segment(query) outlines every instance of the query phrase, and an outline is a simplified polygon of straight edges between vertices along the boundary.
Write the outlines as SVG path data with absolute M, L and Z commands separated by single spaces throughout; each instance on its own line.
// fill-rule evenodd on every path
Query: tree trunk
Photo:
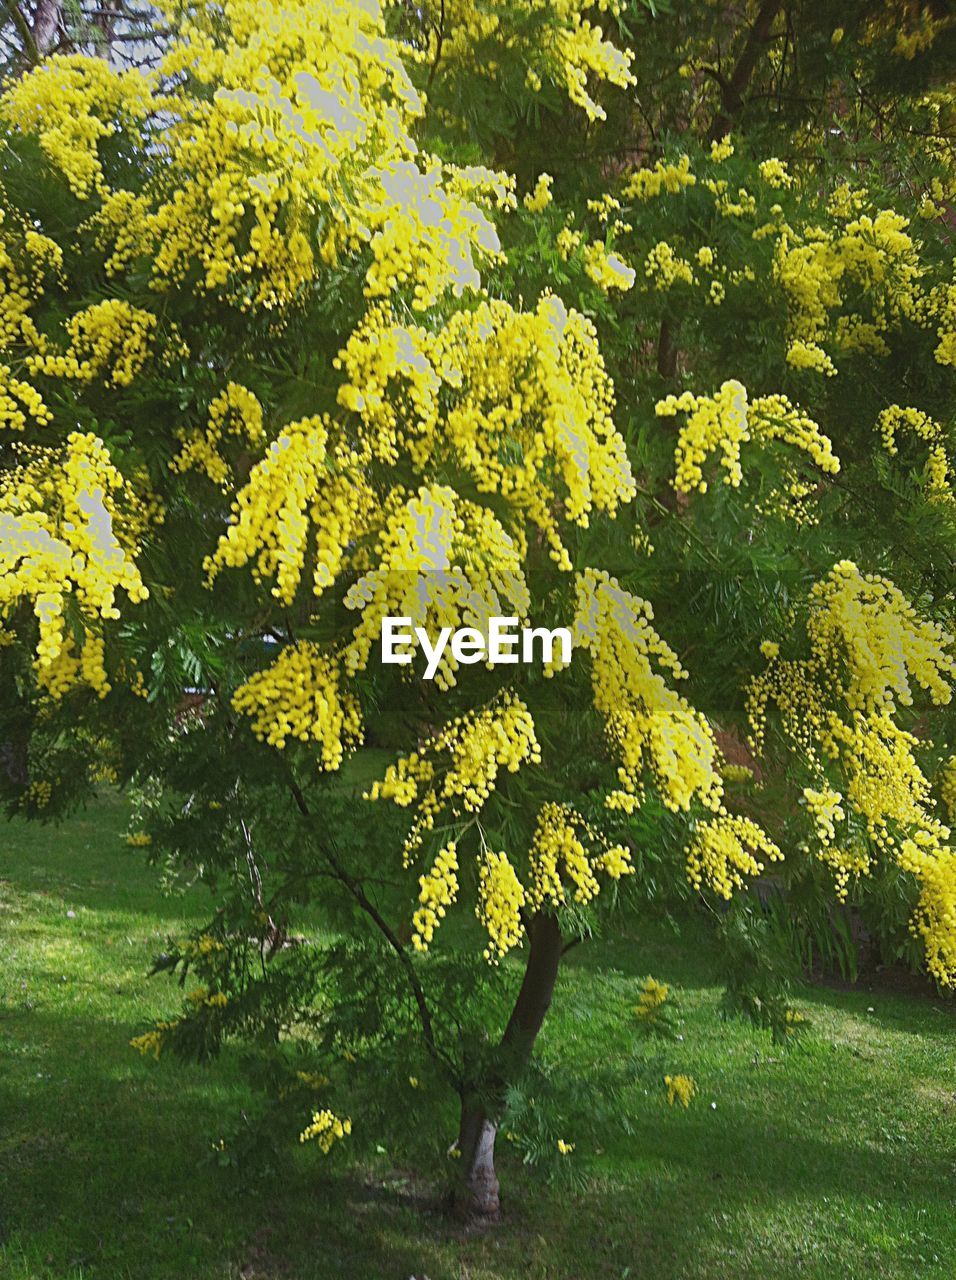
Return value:
M 38 0 L 33 17 L 33 38 L 39 55 L 46 55 L 54 49 L 59 41 L 62 6 L 57 0 Z
M 550 1006 L 561 957 L 563 942 L 558 921 L 553 915 L 537 914 L 528 925 L 529 948 L 527 964 L 519 993 L 499 1046 L 495 1079 L 486 1083 L 487 1088 L 464 1091 L 458 1141 L 460 1164 L 451 1199 L 453 1210 L 458 1217 L 493 1219 L 499 1212 L 499 1185 L 494 1166 L 494 1148 L 504 1088 L 528 1065 L 538 1033 Z
M 746 39 L 743 49 L 729 80 L 721 83 L 722 106 L 712 124 L 709 134 L 710 141 L 720 141 L 731 129 L 744 104 L 743 95 L 749 83 L 762 49 L 770 40 L 774 22 L 783 5 L 783 0 L 764 0 Z
M 497 1217 L 499 1210 L 499 1185 L 494 1165 L 494 1151 L 498 1124 L 489 1117 L 480 1101 L 475 1096 L 466 1096 L 462 1102 L 458 1144 L 461 1162 L 457 1181 L 452 1194 L 452 1206 L 456 1216 L 468 1220 L 477 1218 L 492 1220 Z

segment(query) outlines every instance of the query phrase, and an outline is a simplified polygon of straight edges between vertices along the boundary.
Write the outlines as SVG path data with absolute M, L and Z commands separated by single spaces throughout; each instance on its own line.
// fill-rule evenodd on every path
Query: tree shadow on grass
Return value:
M 422 1184 L 387 1182 L 339 1162 L 292 1158 L 268 1178 L 245 1184 L 242 1175 L 207 1163 L 211 1143 L 251 1098 L 228 1054 L 210 1068 L 138 1061 L 125 1047 L 124 1032 L 91 1019 L 36 1013 L 19 1029 L 0 1023 L 8 1059 L 0 1079 L 0 1185 L 10 1256 L 28 1258 L 36 1277 L 83 1275 L 149 1280 L 367 1278 L 522 1276 L 570 1280 L 643 1275 L 659 1280 L 710 1280 L 714 1276 L 777 1278 L 863 1274 L 867 1242 L 839 1241 L 838 1204 L 877 1205 L 891 1233 L 906 1234 L 919 1206 L 933 1223 L 949 1222 L 951 1162 L 942 1149 L 876 1150 L 827 1125 L 822 1113 L 812 1128 L 798 1129 L 792 1119 L 752 1112 L 744 1088 L 738 1103 L 714 1113 L 703 1103 L 686 1113 L 645 1113 L 609 1155 L 615 1173 L 581 1194 L 543 1187 L 504 1159 L 505 1219 L 494 1231 L 460 1233 L 443 1221 Z M 809 1225 L 800 1225 L 809 1201 L 833 1258 L 829 1271 L 807 1255 Z M 951 1263 L 956 1243 L 951 1225 L 933 1248 Z M 783 1228 L 792 1209 L 798 1220 L 791 1235 Z M 773 1246 L 775 1257 L 761 1261 L 761 1249 Z
M 307 1151 L 291 1157 L 267 1177 L 250 1180 L 234 1169 L 216 1167 L 211 1144 L 232 1126 L 253 1098 L 228 1054 L 209 1067 L 140 1060 L 126 1044 L 131 1031 L 71 1015 L 18 1014 L 0 1023 L 0 1119 L 0 1245 L 5 1244 L 10 1267 L 19 1258 L 26 1275 L 127 1277 L 146 1280 L 197 1280 L 201 1277 L 402 1276 L 414 1275 L 422 1257 L 414 1238 L 428 1217 L 427 1202 L 402 1190 L 376 1187 Z

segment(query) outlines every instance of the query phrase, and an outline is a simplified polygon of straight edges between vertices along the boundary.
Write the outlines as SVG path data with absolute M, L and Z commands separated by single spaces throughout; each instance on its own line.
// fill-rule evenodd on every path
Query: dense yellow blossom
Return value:
M 524 931 L 521 914 L 526 898 L 525 892 L 506 854 L 487 851 L 479 865 L 479 896 L 475 912 L 487 932 L 489 940 L 484 952 L 485 958 L 494 963 L 520 942 Z
M 52 421 L 52 415 L 39 392 L 29 383 L 12 375 L 11 368 L 7 365 L 0 365 L 0 429 L 23 431 L 31 418 L 38 426 L 44 426 Z
M 232 701 L 235 710 L 252 717 L 252 728 L 257 737 L 281 750 L 290 738 L 317 744 L 322 768 L 333 771 L 339 768 L 345 755 L 362 741 L 362 726 L 358 701 L 344 686 L 338 664 L 310 641 L 284 646 L 273 665 L 255 673 L 235 691 Z
M 376 547 L 378 565 L 351 585 L 345 597 L 345 607 L 362 613 L 344 657 L 350 670 L 364 670 L 380 642 L 384 617 L 410 617 L 412 627 L 424 628 L 429 635 L 438 635 L 443 627 L 470 627 L 487 636 L 490 618 L 506 616 L 526 617 L 530 600 L 518 547 L 489 509 L 461 500 L 451 488 L 434 486 L 398 505 L 399 494 L 385 514 L 390 517 Z M 459 665 L 450 645 L 444 648 L 434 678 L 441 689 L 455 686 Z M 415 651 L 418 646 L 417 635 L 412 644 Z
M 794 180 L 785 163 L 774 157 L 760 162 L 758 167 L 761 176 L 768 185 L 775 188 L 788 188 L 794 186 Z
M 745 877 L 762 874 L 767 862 L 782 860 L 783 854 L 756 823 L 744 816 L 722 813 L 698 825 L 685 851 L 688 879 L 694 888 L 701 889 L 705 884 L 722 898 L 730 899 L 735 888 L 743 888 L 746 883 Z
M 241 567 L 254 559 L 254 579 L 275 578 L 271 594 L 289 604 L 298 588 L 307 554 L 312 552 L 314 594 L 319 595 L 336 579 L 349 543 L 364 530 L 374 502 L 370 488 L 356 469 L 357 458 L 353 451 L 329 448 L 330 424 L 326 417 L 312 416 L 288 425 L 271 444 L 262 460 L 254 467 L 245 486 L 238 493 L 233 506 L 233 519 L 204 566 L 211 581 L 223 567 Z
M 780 440 L 800 450 L 825 472 L 832 474 L 839 470 L 839 462 L 833 453 L 831 443 L 814 422 L 781 395 L 759 397 L 748 404 L 747 390 L 736 380 L 725 381 L 714 397 L 698 396 L 688 392 L 669 396 L 655 405 L 658 417 L 671 417 L 680 412 L 688 415 L 687 424 L 681 428 L 675 453 L 676 471 L 673 483 L 678 492 L 707 492 L 708 484 L 702 468 L 719 449 L 725 484 L 738 488 L 742 480 L 741 445 L 752 440 L 760 445 Z
M 578 577 L 576 610 L 573 630 L 574 644 L 590 653 L 594 704 L 605 720 L 609 742 L 620 760 L 619 775 L 622 791 L 613 795 L 610 802 L 630 809 L 641 799 L 645 770 L 651 774 L 664 805 L 674 811 L 688 808 L 694 798 L 715 809 L 722 793 L 717 746 L 710 725 L 666 682 L 665 673 L 678 680 L 686 675 L 676 655 L 652 627 L 653 612 L 649 604 L 621 588 L 616 579 L 596 570 L 589 570 Z
M 133 547 L 119 540 L 129 536 L 129 522 L 113 522 L 133 501 L 130 486 L 113 463 L 103 441 L 90 433 L 72 432 L 60 451 L 41 451 L 29 464 L 7 473 L 0 495 L 0 612 L 6 613 L 23 600 L 30 600 L 39 625 L 37 660 L 42 669 L 59 657 L 65 640 L 65 611 L 68 596 L 88 619 L 118 619 L 117 593 L 122 590 L 133 604 L 149 596 L 134 562 Z M 88 670 L 100 683 L 102 666 L 88 650 Z
M 450 841 L 438 854 L 428 874 L 420 877 L 419 907 L 413 917 L 413 944 L 418 951 L 425 951 L 432 940 L 435 930 L 449 907 L 456 899 L 459 888 L 457 874 L 458 866 L 456 842 Z
M 44 341 L 42 354 L 27 356 L 26 365 L 31 372 L 88 382 L 103 374 L 113 386 L 130 386 L 150 354 L 157 326 L 157 319 L 153 314 L 119 299 L 107 299 L 76 313 L 65 325 L 71 343 L 63 354 L 52 353 Z
M 608 253 L 604 244 L 600 241 L 595 241 L 584 248 L 583 255 L 585 269 L 590 278 L 606 292 L 612 289 L 626 290 L 632 287 L 637 273 L 616 253 Z
M 552 203 L 551 187 L 553 182 L 552 176 L 543 172 L 537 179 L 534 189 L 524 197 L 523 204 L 531 213 L 540 213 Z
M 152 1056 L 158 1061 L 167 1038 L 167 1033 L 179 1025 L 178 1020 L 164 1020 L 156 1023 L 155 1027 L 142 1035 L 132 1038 L 129 1042 L 130 1046 L 145 1056 Z
M 516 773 L 522 765 L 540 763 L 541 756 L 532 718 L 524 702 L 507 692 L 492 705 L 455 719 L 412 753 L 387 768 L 384 778 L 375 782 L 368 793 L 371 800 L 386 799 L 404 807 L 417 805 L 418 815 L 405 849 L 406 862 L 421 842 L 422 832 L 433 827 L 436 814 L 446 809 L 454 816 L 478 813 L 497 786 L 500 772 Z
M 940 795 L 945 806 L 951 822 L 956 826 L 956 754 L 944 761 L 937 776 Z
M 817 344 L 800 339 L 796 339 L 789 344 L 786 354 L 787 363 L 797 369 L 809 369 L 830 376 L 835 376 L 837 372 L 836 368 L 827 352 Z
M 546 902 L 556 908 L 567 903 L 566 883 L 573 901 L 580 903 L 590 902 L 601 891 L 597 873 L 602 873 L 615 880 L 634 872 L 629 851 L 620 846 L 610 847 L 571 806 L 551 802 L 543 806 L 539 813 L 529 855 L 530 881 L 527 893 L 529 904 L 536 909 Z
M 676 254 L 671 246 L 665 241 L 659 241 L 649 252 L 645 260 L 644 273 L 658 291 L 667 291 L 676 283 L 695 284 L 696 278 L 693 269 L 688 261 Z
M 950 703 L 956 668 L 952 638 L 939 624 L 922 618 L 893 584 L 879 575 L 865 575 L 851 562 L 843 561 L 811 590 L 807 630 L 811 657 L 787 662 L 772 655 L 767 670 L 752 682 L 748 701 L 755 749 L 763 743 L 768 706 L 776 707 L 783 733 L 795 743 L 819 781 L 802 793 L 813 823 L 817 855 L 833 869 L 838 895 L 844 896 L 851 877 L 870 873 L 876 859 L 887 858 L 916 876 L 922 893 L 912 928 L 923 938 L 929 970 L 944 984 L 956 985 L 956 935 L 951 928 L 947 896 L 956 898 L 956 864 L 950 844 L 950 830 L 935 813 L 931 784 L 918 763 L 919 738 L 898 724 L 898 712 L 913 705 L 916 686 L 938 707 Z M 867 841 L 842 826 L 851 812 L 862 822 Z M 839 789 L 825 780 L 835 768 L 842 777 Z
M 446 463 L 467 471 L 481 492 L 502 494 L 514 512 L 514 532 L 523 536 L 527 521 L 545 532 L 554 561 L 567 570 L 571 565 L 559 532 L 558 513 L 570 522 L 587 525 L 592 510 L 612 514 L 635 493 L 623 439 L 613 425 L 613 388 L 600 356 L 592 323 L 554 297 L 544 297 L 532 312 L 518 312 L 500 300 L 456 313 L 439 334 L 396 323 L 388 310 L 373 308 L 338 358 L 348 380 L 339 391 L 339 403 L 360 416 L 364 443 L 371 455 L 391 462 L 406 452 L 417 465 Z M 562 500 L 556 510 L 555 490 Z
M 678 194 L 685 188 L 696 184 L 697 178 L 690 170 L 690 157 L 683 153 L 675 164 L 657 160 L 652 168 L 646 168 L 636 171 L 626 184 L 624 190 L 626 196 L 642 200 L 647 200 L 658 196 L 663 192 L 670 194 Z
M 240 384 L 229 382 L 224 390 L 210 402 L 206 430 L 182 431 L 183 448 L 170 463 L 171 470 L 182 472 L 192 469 L 201 470 L 215 483 L 227 488 L 232 476 L 231 468 L 222 455 L 223 443 L 230 438 L 252 449 L 264 440 L 263 413 L 261 404 L 253 393 Z
M 56 54 L 44 60 L 31 74 L 17 78 L 0 103 L 0 117 L 19 131 L 35 136 L 53 165 L 63 173 L 74 195 L 81 199 L 104 191 L 103 173 L 98 144 L 122 130 L 130 132 L 134 140 L 140 141 L 139 127 L 155 107 L 152 96 L 152 78 L 137 71 L 116 71 L 106 60 L 77 54 L 65 55 Z

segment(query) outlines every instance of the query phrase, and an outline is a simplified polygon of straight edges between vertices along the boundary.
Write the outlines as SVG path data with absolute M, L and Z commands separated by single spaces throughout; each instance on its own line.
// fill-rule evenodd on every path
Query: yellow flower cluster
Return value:
M 229 382 L 224 390 L 210 402 L 206 430 L 179 433 L 184 445 L 178 455 L 170 461 L 170 469 L 180 473 L 193 469 L 203 471 L 212 482 L 227 490 L 233 472 L 221 452 L 225 437 L 231 436 L 246 446 L 255 447 L 265 440 L 262 407 L 257 397 L 241 384 Z
M 108 299 L 90 306 L 71 317 L 65 326 L 71 343 L 64 354 L 50 352 L 44 339 L 40 354 L 27 356 L 26 366 L 31 372 L 88 382 L 108 371 L 108 381 L 115 386 L 129 386 L 149 356 L 157 328 L 157 319 L 153 314 L 119 299 Z
M 937 705 L 949 704 L 956 667 L 952 637 L 937 623 L 923 620 L 894 584 L 880 575 L 863 575 L 854 563 L 842 560 L 812 591 L 808 630 L 815 658 L 833 671 L 845 662 L 844 693 L 847 705 L 852 711 L 893 713 L 898 706 L 910 707 L 913 702 L 912 681 L 922 688 Z
M 661 671 L 676 679 L 686 676 L 676 655 L 652 627 L 652 606 L 626 591 L 608 574 L 591 569 L 578 576 L 573 636 L 575 644 L 591 654 L 593 702 L 605 720 L 608 737 L 621 762 L 618 772 L 623 790 L 612 795 L 608 803 L 631 811 L 640 800 L 644 770 L 651 772 L 664 806 L 673 811 L 686 810 L 695 798 L 710 808 L 718 808 L 722 791 L 718 749 L 710 725 L 666 681 Z
M 336 579 L 349 543 L 363 532 L 375 504 L 370 488 L 356 470 L 357 456 L 343 446 L 329 450 L 330 421 L 325 416 L 312 416 L 289 424 L 272 443 L 233 502 L 232 521 L 204 565 L 210 583 L 222 567 L 242 567 L 255 557 L 254 579 L 275 578 L 272 594 L 285 603 L 291 603 L 298 588 L 306 559 L 311 551 L 314 593 L 319 595 Z
M 521 765 L 539 763 L 541 758 L 533 721 L 524 703 L 508 692 L 492 705 L 455 719 L 420 748 L 387 768 L 384 778 L 373 783 L 367 797 L 372 800 L 386 799 L 406 808 L 417 801 L 418 817 L 404 848 L 406 865 L 421 842 L 422 832 L 433 828 L 435 816 L 447 806 L 453 815 L 478 813 L 496 787 L 500 771 L 517 772 Z
M 608 253 L 603 242 L 595 241 L 586 246 L 583 251 L 583 258 L 586 274 L 606 292 L 615 289 L 626 291 L 633 286 L 636 273 L 618 254 Z
M 53 795 L 53 787 L 51 781 L 44 779 L 35 779 L 29 783 L 20 800 L 21 806 L 25 808 L 31 805 L 38 809 L 44 809 L 50 802 Z
M 352 1126 L 350 1118 L 339 1119 L 330 1109 L 313 1112 L 312 1121 L 300 1135 L 300 1143 L 316 1139 L 323 1154 L 328 1154 L 335 1142 L 351 1134 Z
M 417 951 L 426 951 L 433 938 L 435 930 L 449 907 L 455 902 L 459 888 L 457 875 L 458 867 L 456 842 L 451 841 L 439 852 L 429 873 L 420 877 L 419 907 L 414 914 L 412 942 Z
M 515 871 L 504 852 L 486 851 L 479 867 L 479 891 L 476 914 L 488 933 L 489 941 L 484 951 L 484 958 L 494 964 L 520 941 L 524 931 L 521 912 L 526 900 L 526 896 Z
M 43 60 L 31 74 L 15 78 L 0 102 L 0 118 L 23 133 L 35 136 L 45 155 L 65 177 L 74 195 L 81 200 L 106 191 L 99 151 L 100 143 L 122 131 L 141 144 L 140 126 L 155 109 L 152 78 L 136 70 L 116 71 L 104 58 L 56 54 Z
M 922 411 L 912 407 L 904 407 L 894 404 L 881 411 L 877 423 L 884 449 L 892 456 L 898 453 L 897 438 L 909 436 L 928 445 L 926 466 L 924 472 L 927 496 L 934 501 L 956 504 L 956 467 L 950 457 L 946 434 L 941 425 Z
M 52 416 L 39 392 L 30 384 L 12 375 L 11 368 L 7 365 L 0 365 L 0 429 L 5 428 L 15 431 L 21 431 L 26 427 L 28 418 L 32 419 L 38 426 L 44 426 L 52 421 Z
M 523 202 L 524 206 L 532 213 L 540 213 L 552 203 L 551 187 L 553 183 L 553 177 L 545 172 L 538 177 L 533 191 L 525 195 Z
M 534 93 L 540 91 L 545 76 L 563 88 L 571 102 L 582 108 L 590 120 L 605 118 L 605 112 L 588 90 L 588 76 L 625 88 L 634 81 L 629 69 L 632 55 L 613 46 L 599 25 L 583 16 L 590 10 L 618 12 L 621 0 L 522 0 L 517 7 L 509 0 L 490 0 L 478 6 L 470 0 L 442 0 L 440 15 L 436 4 L 429 26 L 431 45 L 428 55 L 440 71 L 454 68 L 494 75 L 499 63 L 487 51 L 498 42 L 513 55 L 517 44 L 526 67 L 525 82 Z M 523 30 L 533 34 L 522 38 L 518 33 Z M 440 44 L 434 44 L 440 29 Z
M 781 861 L 783 854 L 755 822 L 745 816 L 722 813 L 697 825 L 692 838 L 685 851 L 688 880 L 699 891 L 705 884 L 721 897 L 729 900 L 735 888 L 742 888 L 746 884 L 744 877 L 762 874 L 765 862 Z
M 938 774 L 938 785 L 940 794 L 951 821 L 956 825 L 956 754 L 946 760 L 941 767 Z
M 891 210 L 881 210 L 874 216 L 864 214 L 830 230 L 810 226 L 801 232 L 782 222 L 777 228 L 773 274 L 788 300 L 792 363 L 830 373 L 820 340 L 830 335 L 847 351 L 868 351 L 884 355 L 888 350 L 882 334 L 902 318 L 916 317 L 920 307 L 920 268 L 917 244 L 907 232 L 908 220 Z M 865 302 L 870 308 L 869 317 L 858 311 L 839 315 L 849 291 L 859 294 L 857 306 Z
M 915 839 L 902 841 L 898 855 L 898 862 L 902 869 L 914 875 L 920 885 L 921 892 L 911 925 L 912 933 L 923 940 L 928 970 L 942 985 L 951 988 L 956 986 L 956 850 L 949 846 L 939 846 L 930 841 Z
M 363 670 L 382 635 L 382 619 L 388 616 L 411 617 L 413 627 L 424 628 L 428 634 L 438 634 L 443 627 L 457 628 L 467 626 L 487 635 L 492 616 L 526 616 L 530 601 L 519 550 L 489 509 L 461 500 L 451 488 L 425 488 L 399 507 L 401 493 L 394 494 L 385 516 L 390 517 L 376 547 L 380 563 L 351 586 L 345 596 L 345 606 L 363 613 L 344 656 L 350 671 Z M 449 689 L 457 683 L 458 660 L 447 645 L 433 677 L 440 688 Z
M 129 1045 L 144 1056 L 153 1056 L 158 1062 L 166 1039 L 166 1033 L 172 1030 L 179 1025 L 179 1020 L 172 1021 L 160 1021 L 149 1031 L 130 1040 Z
M 682 154 L 676 164 L 660 160 L 651 168 L 637 170 L 624 186 L 624 194 L 628 197 L 644 201 L 658 196 L 663 192 L 670 194 L 679 194 L 684 188 L 696 185 L 697 178 L 690 170 L 690 160 L 688 154 Z
M 96 195 L 100 203 L 87 222 L 106 254 L 110 275 L 135 258 L 149 259 L 154 288 L 176 286 L 198 271 L 200 288 L 216 292 L 240 307 L 281 307 L 292 302 L 344 253 L 368 255 L 367 290 L 372 297 L 407 289 L 415 306 L 431 306 L 445 291 L 479 287 L 477 262 L 498 255 L 497 233 L 481 207 L 491 197 L 501 208 L 510 197 L 489 170 L 447 167 L 417 151 L 409 130 L 424 108 L 403 64 L 404 47 L 387 36 L 377 4 L 353 0 L 317 8 L 305 0 L 227 0 L 215 14 L 198 6 L 177 15 L 177 33 L 161 65 L 161 80 L 135 72 L 117 73 L 99 58 L 55 57 L 16 82 L 0 101 L 0 119 L 35 137 L 79 198 Z M 109 189 L 99 143 L 117 133 L 127 133 L 141 152 L 160 134 L 167 162 L 141 193 Z
M 202 1007 L 219 1008 L 225 1008 L 229 1002 L 229 997 L 225 992 L 219 991 L 210 993 L 207 987 L 201 986 L 188 993 L 187 1000 L 197 1009 Z
M 668 1105 L 672 1106 L 677 1102 L 686 1109 L 698 1091 L 696 1083 L 693 1078 L 683 1074 L 664 1076 L 664 1084 L 666 1088 Z
M 816 343 L 806 341 L 802 339 L 796 339 L 789 344 L 786 354 L 787 363 L 793 368 L 813 370 L 828 376 L 833 376 L 837 375 L 837 369 L 827 352 Z
M 688 420 L 680 431 L 675 452 L 676 471 L 673 485 L 681 493 L 707 492 L 708 482 L 704 477 L 703 467 L 714 453 L 721 451 L 720 464 L 725 472 L 724 483 L 736 488 L 742 482 L 741 445 L 752 440 L 759 443 L 784 442 L 806 454 L 824 472 L 834 474 L 839 471 L 839 461 L 833 453 L 831 442 L 813 421 L 781 395 L 759 397 L 749 404 L 746 389 L 737 380 L 727 380 L 713 397 L 695 395 L 686 391 L 678 395 L 670 395 L 656 404 L 655 413 L 662 417 L 676 416 L 679 412 L 688 414 Z
M 613 515 L 635 492 L 623 440 L 612 424 L 613 389 L 599 352 L 593 324 L 554 297 L 545 297 L 531 313 L 516 312 L 505 302 L 482 303 L 475 310 L 458 312 L 438 336 L 396 325 L 384 311 L 372 311 L 339 356 L 349 380 L 339 393 L 340 402 L 361 415 L 368 447 L 374 455 L 391 462 L 399 449 L 407 451 L 416 464 L 448 462 L 471 473 L 479 491 L 505 495 L 516 514 L 543 529 L 551 545 L 553 558 L 566 569 L 570 563 L 557 531 L 555 515 L 556 477 L 563 483 L 563 517 L 584 526 L 595 508 Z M 439 402 L 440 393 L 447 402 L 443 414 Z
M 724 781 L 740 785 L 745 785 L 754 782 L 755 776 L 751 768 L 743 764 L 725 763 L 721 767 L 721 775 Z
M 670 989 L 668 985 L 660 982 L 649 975 L 642 984 L 641 993 L 633 1011 L 638 1018 L 645 1019 L 653 1018 L 657 1011 L 668 999 Z
M 366 295 L 372 298 L 386 297 L 397 290 L 411 288 L 411 306 L 420 311 L 433 306 L 447 289 L 459 297 L 466 288 L 477 292 L 481 283 L 476 258 L 490 261 L 500 257 L 500 245 L 495 228 L 466 188 L 465 170 L 454 170 L 455 181 L 443 183 L 443 168 L 437 160 L 423 169 L 411 161 L 397 161 L 376 171 L 382 194 L 367 203 L 362 213 L 373 233 L 370 241 L 373 261 L 367 272 Z M 483 180 L 477 181 L 478 192 L 485 186 Z
M 761 176 L 768 185 L 775 188 L 788 188 L 794 186 L 794 180 L 787 167 L 786 163 L 781 161 L 777 158 L 773 157 L 761 162 L 758 167 Z
M 116 521 L 135 501 L 128 483 L 114 466 L 104 443 L 95 435 L 72 432 L 61 450 L 40 450 L 28 465 L 7 472 L 0 496 L 0 611 L 10 611 L 22 600 L 31 598 L 40 629 L 36 660 L 41 669 L 57 661 L 63 649 L 66 633 L 64 611 L 68 595 L 87 618 L 118 619 L 116 596 L 121 589 L 134 604 L 149 596 L 132 559 L 135 547 L 121 544 L 119 534 L 129 538 L 130 519 Z M 88 649 L 83 672 L 103 688 L 102 649 L 97 639 Z
M 673 483 L 678 492 L 689 493 L 696 491 L 706 493 L 709 484 L 704 478 L 702 466 L 719 448 L 721 455 L 721 464 L 726 472 L 724 483 L 738 488 L 742 479 L 740 456 L 741 444 L 750 439 L 746 388 L 735 379 L 724 382 L 715 397 L 697 396 L 687 390 L 679 395 L 670 395 L 655 404 L 657 417 L 674 417 L 680 412 L 688 414 L 688 420 L 681 429 L 675 453 L 676 471 Z
M 644 272 L 645 276 L 654 283 L 654 288 L 659 291 L 667 291 L 676 283 L 694 284 L 696 279 L 692 266 L 688 261 L 677 255 L 667 241 L 659 241 L 648 253 L 645 261 Z
M 334 658 L 322 652 L 314 643 L 304 641 L 284 646 L 273 665 L 254 674 L 234 692 L 232 703 L 235 710 L 252 718 L 252 729 L 256 737 L 281 750 L 290 738 L 319 745 L 322 769 L 338 770 L 346 753 L 351 752 L 362 741 L 362 723 L 357 699 L 343 687 L 340 669 Z
M 950 703 L 956 668 L 952 637 L 937 624 L 921 618 L 892 582 L 876 575 L 863 575 L 853 563 L 843 561 L 812 589 L 807 629 L 812 655 L 804 661 L 784 662 L 772 656 L 769 669 L 752 683 L 748 699 L 754 746 L 761 742 L 769 703 L 780 711 L 781 727 L 822 781 L 829 761 L 839 766 L 843 779 L 839 795 L 827 782 L 803 791 L 814 824 L 819 856 L 833 868 L 838 895 L 844 896 L 850 877 L 870 872 L 874 855 L 858 836 L 838 844 L 837 823 L 851 812 L 861 819 L 872 848 L 919 878 L 921 901 L 911 926 L 924 940 L 929 970 L 945 985 L 956 985 L 956 930 L 950 904 L 956 902 L 956 861 L 949 843 L 951 831 L 935 816 L 930 783 L 917 762 L 918 738 L 897 724 L 898 709 L 913 706 L 916 685 L 938 706 Z
M 935 358 L 938 363 L 949 366 L 956 366 L 956 283 L 940 291 L 936 301 L 938 324 L 938 345 L 935 350 Z
M 615 880 L 634 872 L 629 851 L 619 845 L 609 847 L 581 816 L 568 805 L 549 802 L 540 809 L 529 855 L 530 881 L 527 897 L 530 906 L 537 911 L 546 901 L 556 908 L 567 902 L 562 872 L 573 888 L 573 901 L 587 904 L 601 891 L 596 872 L 602 872 Z M 599 853 L 589 852 L 584 840 L 592 847 L 605 845 Z
M 63 253 L 57 244 L 25 223 L 18 225 L 16 217 L 0 208 L 0 347 L 7 348 L 22 341 L 36 347 L 42 340 L 30 313 L 31 306 L 43 296 L 48 277 L 61 278 Z

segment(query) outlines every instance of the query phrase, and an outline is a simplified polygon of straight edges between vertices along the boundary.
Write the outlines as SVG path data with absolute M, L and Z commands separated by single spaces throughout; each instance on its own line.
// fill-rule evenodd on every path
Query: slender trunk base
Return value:
M 530 1060 L 534 1044 L 550 1005 L 564 945 L 559 924 L 555 915 L 538 913 L 527 925 L 529 948 L 524 976 L 512 1012 L 498 1048 L 497 1069 L 483 1080 L 484 1090 L 467 1090 L 463 1096 L 458 1141 L 460 1160 L 450 1198 L 451 1211 L 460 1219 L 494 1221 L 500 1212 L 499 1185 L 494 1166 L 495 1141 L 507 1081 L 514 1081 Z
M 499 1185 L 494 1166 L 494 1152 L 498 1125 L 488 1117 L 483 1107 L 476 1102 L 465 1100 L 462 1105 L 458 1144 L 460 1164 L 450 1198 L 452 1212 L 458 1219 L 493 1221 L 498 1217 L 500 1207 Z

